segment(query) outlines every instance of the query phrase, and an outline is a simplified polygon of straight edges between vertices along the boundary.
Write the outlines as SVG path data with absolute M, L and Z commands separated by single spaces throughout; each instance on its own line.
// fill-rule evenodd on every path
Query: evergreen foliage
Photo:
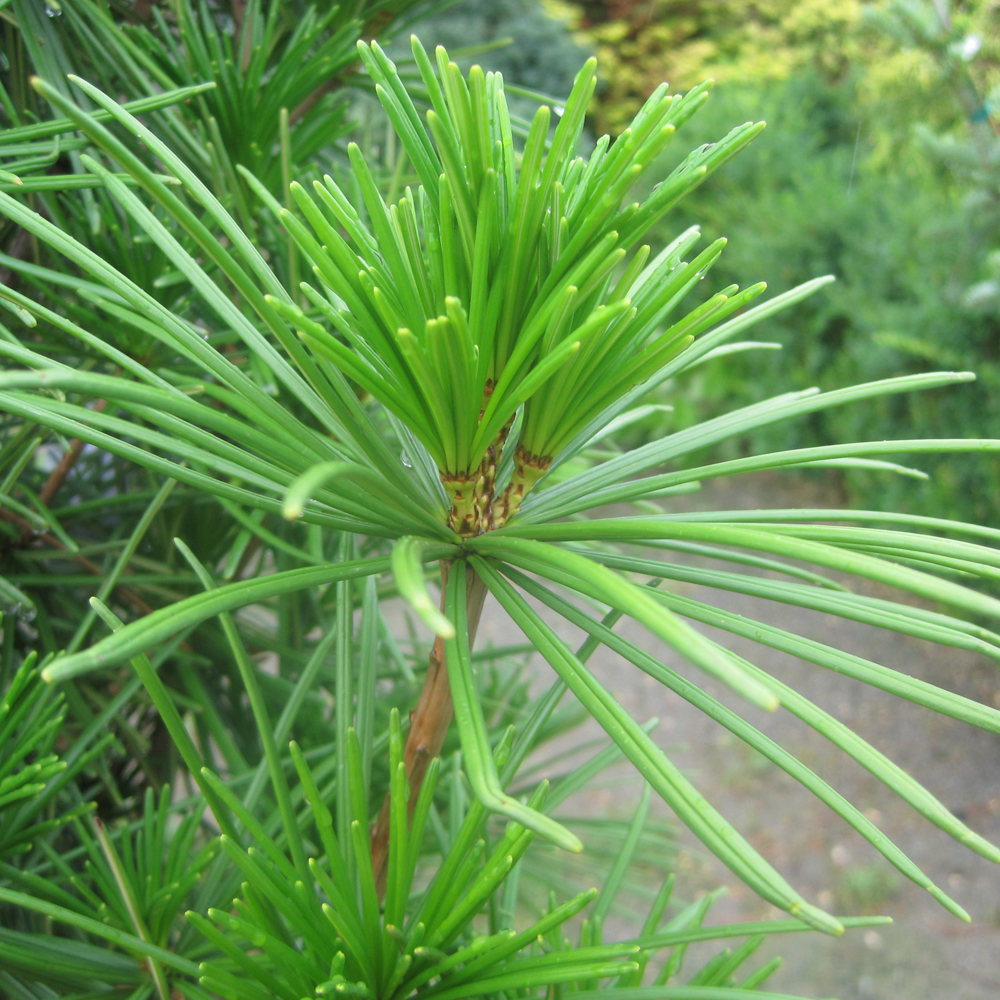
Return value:
M 1000 853 L 893 762 L 806 698 L 695 627 L 705 623 L 996 733 L 1000 712 L 827 645 L 677 594 L 664 582 L 693 580 L 1000 657 L 1000 637 L 982 623 L 998 617 L 996 531 L 973 524 L 864 510 L 671 511 L 668 498 L 719 475 L 831 465 L 907 475 L 898 454 L 996 453 L 991 439 L 866 440 L 728 458 L 712 451 L 776 423 L 969 383 L 973 375 L 947 371 L 881 379 L 837 390 L 787 392 L 622 451 L 606 444 L 649 412 L 640 400 L 709 361 L 767 346 L 738 337 L 829 284 L 822 277 L 761 300 L 763 283 L 697 295 L 725 246 L 686 227 L 655 254 L 646 240 L 688 194 L 756 138 L 760 125 L 741 125 L 662 170 L 662 155 L 708 98 L 707 84 L 678 95 L 658 87 L 619 136 L 588 142 L 584 120 L 597 83 L 593 59 L 578 72 L 564 105 L 541 104 L 526 124 L 510 113 L 503 76 L 428 53 L 415 36 L 407 63 L 359 36 L 404 24 L 411 4 L 302 9 L 291 3 L 191 7 L 183 0 L 124 33 L 111 11 L 65 0 L 48 20 L 14 0 L 5 159 L 6 275 L 0 294 L 13 326 L 0 325 L 4 610 L 0 673 L 0 989 L 12 997 L 373 998 L 576 995 L 582 1000 L 740 1000 L 776 968 L 743 969 L 764 936 L 814 929 L 835 935 L 885 918 L 834 916 L 807 902 L 717 811 L 586 666 L 602 643 L 724 726 L 811 791 L 953 915 L 969 917 L 852 803 L 698 682 L 706 674 L 758 709 L 791 711 L 948 834 L 991 861 Z M 713 896 L 667 911 L 674 881 L 665 878 L 635 939 L 605 943 L 602 926 L 640 863 L 653 791 L 732 871 L 790 919 L 705 927 Z M 587 830 L 555 808 L 622 756 L 642 775 L 644 790 L 617 857 L 591 867 L 600 888 L 566 896 L 556 869 L 548 905 L 525 921 L 518 884 L 535 837 L 579 853 Z M 550 785 L 521 770 L 528 757 L 583 715 L 601 723 L 611 743 Z M 376 152 L 347 144 L 338 93 L 362 66 L 395 136 Z M 528 643 L 475 651 L 476 628 L 488 593 L 508 612 Z M 647 627 L 692 669 L 683 675 L 614 631 L 623 615 Z M 385 601 L 400 596 L 433 632 L 434 646 L 392 631 Z M 682 968 L 688 943 L 744 938 L 693 973 Z M 557 677 L 534 699 L 517 656 L 537 652 Z M 900 600 L 870 599 L 857 586 L 871 580 L 903 592 Z M 560 639 L 554 621 L 584 633 L 578 649 Z M 604 517 L 608 503 L 632 504 L 642 516 Z M 98 73 L 102 38 L 122 60 Z M 907 603 L 907 593 L 940 603 L 935 612 Z M 690 565 L 688 554 L 710 557 L 721 569 Z

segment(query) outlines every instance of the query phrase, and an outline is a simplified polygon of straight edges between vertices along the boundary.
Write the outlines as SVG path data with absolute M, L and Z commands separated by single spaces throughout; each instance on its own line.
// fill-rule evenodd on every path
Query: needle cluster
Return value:
M 312 268 L 316 282 L 300 284 L 308 308 L 273 301 L 313 351 L 334 363 L 406 424 L 432 456 L 452 502 L 451 525 L 462 534 L 473 534 L 505 520 L 556 455 L 588 422 L 690 344 L 694 337 L 754 298 L 765 287 L 727 288 L 688 315 L 668 321 L 687 292 L 716 260 L 725 242 L 720 240 L 687 263 L 682 258 L 698 239 L 689 233 L 651 260 L 641 238 L 674 204 L 756 135 L 763 125 L 745 124 L 720 142 L 697 150 L 642 200 L 625 204 L 628 194 L 656 163 L 676 131 L 705 102 L 709 83 L 680 96 L 659 87 L 614 144 L 605 135 L 587 156 L 582 155 L 584 118 L 596 84 L 596 60 L 583 66 L 553 131 L 551 109 L 543 104 L 535 115 L 522 150 L 516 146 L 501 75 L 473 67 L 466 78 L 439 46 L 435 66 L 414 36 L 413 54 L 432 107 L 422 119 L 391 61 L 376 43 L 358 46 L 375 88 L 421 183 L 387 206 L 358 146 L 349 146 L 351 164 L 362 195 L 364 219 L 331 176 L 291 191 L 305 223 L 288 210 L 281 212 L 285 226 Z M 496 499 L 496 470 L 520 407 L 524 407 L 512 484 Z

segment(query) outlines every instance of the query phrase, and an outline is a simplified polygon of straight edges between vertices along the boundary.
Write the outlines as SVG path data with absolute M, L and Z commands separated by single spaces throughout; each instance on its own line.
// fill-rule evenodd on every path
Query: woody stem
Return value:
M 443 639 L 437 637 L 430 655 L 427 672 L 416 706 L 410 716 L 410 725 L 404 748 L 405 771 L 411 790 L 409 804 L 410 819 L 431 760 L 439 756 L 454 713 L 446 664 Z M 385 897 L 390 825 L 390 801 L 387 795 L 371 835 L 372 861 L 379 900 Z M 467 575 L 466 607 L 470 648 L 474 642 L 486 594 L 486 587 L 477 575 L 470 571 Z M 450 562 L 441 561 L 442 612 Z
M 81 439 L 75 438 L 70 443 L 70 447 L 63 455 L 47 479 L 39 495 L 39 500 L 42 505 L 48 507 L 59 491 L 81 455 L 85 444 Z M 94 412 L 98 413 L 103 412 L 107 404 L 105 400 L 99 398 L 94 407 Z

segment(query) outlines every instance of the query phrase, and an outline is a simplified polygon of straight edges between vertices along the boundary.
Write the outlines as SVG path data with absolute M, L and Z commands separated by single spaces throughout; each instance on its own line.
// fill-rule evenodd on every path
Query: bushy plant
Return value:
M 616 133 L 626 126 L 651 91 L 664 79 L 681 92 L 709 77 L 720 83 L 776 82 L 810 69 L 834 80 L 842 78 L 863 50 L 857 31 L 864 9 L 860 0 L 760 0 L 752 4 L 720 0 L 688 0 L 667 4 L 651 4 L 638 0 L 573 0 L 555 4 L 582 38 L 594 45 L 601 61 L 604 83 L 593 111 L 600 128 Z
M 617 454 L 594 446 L 644 414 L 640 399 L 707 360 L 759 346 L 736 337 L 827 284 L 822 278 L 752 306 L 765 286 L 727 287 L 687 310 L 680 305 L 720 259 L 722 239 L 695 253 L 700 233 L 688 228 L 655 255 L 643 240 L 678 202 L 758 135 L 752 122 L 691 153 L 663 180 L 652 174 L 670 141 L 708 98 L 707 85 L 676 96 L 659 87 L 623 134 L 584 151 L 581 135 L 597 76 L 590 60 L 557 112 L 543 104 L 523 131 L 510 118 L 501 75 L 461 71 L 441 48 L 432 60 L 415 38 L 410 83 L 375 43 L 357 49 L 404 153 L 389 178 L 349 145 L 349 171 L 275 189 L 247 163 L 232 165 L 241 185 L 218 188 L 171 141 L 82 77 L 70 77 L 103 122 L 45 79 L 32 84 L 59 116 L 50 134 L 70 135 L 114 237 L 127 232 L 160 271 L 151 288 L 60 213 L 33 209 L 30 192 L 0 195 L 0 208 L 38 249 L 37 263 L 13 262 L 26 285 L 0 293 L 25 330 L 3 336 L 0 406 L 10 417 L 3 459 L 9 611 L 4 620 L 5 670 L 44 694 L 27 648 L 42 650 L 41 679 L 60 686 L 73 713 L 64 757 L 83 778 L 56 787 L 50 722 L 31 730 L 25 795 L 78 813 L 37 833 L 2 870 L 9 928 L 0 935 L 1 987 L 16 997 L 60 995 L 267 998 L 596 994 L 726 1000 L 756 988 L 774 964 L 735 981 L 762 934 L 815 928 L 833 934 L 882 919 L 836 917 L 805 901 L 706 800 L 585 665 L 600 643 L 680 695 L 801 782 L 954 915 L 967 915 L 851 803 L 726 704 L 613 630 L 626 614 L 755 707 L 791 710 L 950 835 L 994 861 L 1000 854 L 895 764 L 817 706 L 690 624 L 698 621 L 792 654 L 994 733 L 1000 712 L 848 653 L 672 592 L 662 581 L 695 580 L 998 656 L 1000 637 L 969 618 L 996 617 L 1000 601 L 966 584 L 996 577 L 995 532 L 969 524 L 868 511 L 648 512 L 649 506 L 716 476 L 829 463 L 892 468 L 896 453 L 998 450 L 990 440 L 864 441 L 695 464 L 695 457 L 775 422 L 971 380 L 950 372 L 894 378 L 827 392 L 789 392 Z M 710 896 L 663 922 L 672 881 L 657 894 L 640 937 L 606 945 L 601 928 L 639 844 L 651 795 L 648 789 L 600 893 L 586 892 L 516 929 L 519 866 L 533 836 L 579 852 L 581 837 L 551 809 L 621 754 L 729 869 L 791 919 L 703 929 Z M 613 745 L 558 783 L 515 780 L 526 756 L 563 725 L 556 709 L 568 693 L 604 727 Z M 472 651 L 488 592 L 557 675 L 533 702 L 504 663 L 516 650 Z M 60 510 L 41 500 L 34 456 L 50 434 L 93 463 L 88 495 Z M 382 600 L 399 594 L 437 637 L 423 664 L 387 629 Z M 33 551 L 57 552 L 52 614 L 27 621 Z M 67 568 L 91 557 L 106 559 L 99 595 L 74 619 L 69 603 L 82 592 Z M 677 985 L 688 942 L 751 936 Z M 852 592 L 852 581 L 873 580 L 948 606 L 939 612 Z M 80 544 L 63 526 L 84 503 L 103 510 L 104 534 Z M 129 753 L 102 756 L 91 743 L 110 720 Z M 554 620 L 576 626 L 586 638 L 576 651 L 556 635 Z M 600 517 L 608 503 L 640 504 L 645 516 Z M 574 948 L 562 928 L 589 906 Z M 645 988 L 647 965 L 661 948 L 673 950 Z M 76 196 L 64 175 L 51 183 L 69 205 Z M 690 566 L 690 553 L 719 561 L 721 569 Z M 187 89 L 156 97 L 164 106 L 193 96 Z M 99 618 L 112 633 L 86 647 Z M 440 604 L 427 589 L 428 568 L 441 584 Z M 445 748 L 454 715 L 458 752 Z M 82 818 L 95 797 L 102 818 Z
M 580 65 L 592 52 L 577 33 L 571 32 L 559 7 L 529 0 L 461 0 L 438 14 L 421 18 L 419 34 L 427 49 L 442 44 L 460 65 L 480 64 L 484 70 L 502 73 L 508 105 L 514 117 L 531 117 L 538 103 L 520 94 L 525 90 L 536 94 L 566 96 Z M 410 53 L 404 38 L 396 38 L 386 49 L 391 58 L 400 63 L 409 61 Z

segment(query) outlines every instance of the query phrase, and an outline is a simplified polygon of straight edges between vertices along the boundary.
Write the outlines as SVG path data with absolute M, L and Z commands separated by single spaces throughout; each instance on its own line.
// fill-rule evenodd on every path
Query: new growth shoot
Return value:
M 763 124 L 743 124 L 718 143 L 698 149 L 641 201 L 628 202 L 630 191 L 652 170 L 676 131 L 706 100 L 710 82 L 681 95 L 669 95 L 665 83 L 653 93 L 633 122 L 613 143 L 606 135 L 587 156 L 580 154 L 586 111 L 596 84 L 596 60 L 584 65 L 553 131 L 549 106 L 538 107 L 523 147 L 517 149 L 501 75 L 473 66 L 467 77 L 439 46 L 435 66 L 414 36 L 413 53 L 432 106 L 423 122 L 393 64 L 375 42 L 358 48 L 420 183 L 387 206 L 358 146 L 350 146 L 351 163 L 363 197 L 367 224 L 330 175 L 309 190 L 294 183 L 291 192 L 306 224 L 286 209 L 281 218 L 315 276 L 299 286 L 310 308 L 271 299 L 314 352 L 330 361 L 402 421 L 423 445 L 436 465 L 450 502 L 449 526 L 464 537 L 502 526 L 570 440 L 625 393 L 648 379 L 704 331 L 760 294 L 765 285 L 727 288 L 684 317 L 672 317 L 685 294 L 716 261 L 725 243 L 720 239 L 688 262 L 683 259 L 699 239 L 696 229 L 685 234 L 652 260 L 642 237 L 676 202 L 755 137 Z M 497 479 L 503 453 L 514 448 L 513 468 L 505 483 Z

